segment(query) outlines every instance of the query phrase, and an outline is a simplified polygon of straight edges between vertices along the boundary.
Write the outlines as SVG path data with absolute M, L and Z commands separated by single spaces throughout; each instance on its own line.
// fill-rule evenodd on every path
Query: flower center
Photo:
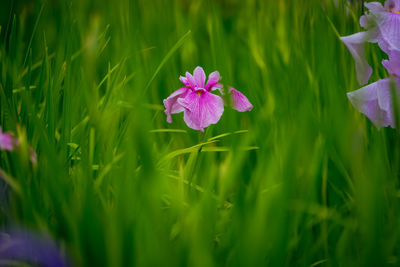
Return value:
M 202 94 L 203 94 L 204 90 L 204 89 L 199 87 L 195 87 L 195 93 L 198 95 L 199 99 Z

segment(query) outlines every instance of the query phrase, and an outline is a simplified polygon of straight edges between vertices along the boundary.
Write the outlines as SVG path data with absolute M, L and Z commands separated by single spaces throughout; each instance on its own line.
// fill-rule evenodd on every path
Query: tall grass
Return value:
M 31 1 L 9 1 L 0 14 L 0 125 L 6 130 L 15 132 L 23 142 L 17 152 L 0 151 L 0 166 L 9 176 L 1 193 L 0 226 L 2 231 L 17 226 L 51 234 L 76 266 L 400 266 L 399 163 L 399 132 L 389 128 L 378 130 L 349 104 L 345 93 L 358 88 L 353 59 L 337 37 L 359 31 L 358 21 L 362 8 L 359 2 L 306 0 L 292 1 L 188 0 L 52 1 Z M 247 96 L 255 107 L 251 112 L 239 113 L 227 107 L 219 123 L 211 126 L 203 133 L 187 128 L 181 114 L 174 115 L 172 125 L 166 122 L 162 100 L 181 86 L 177 77 L 202 65 L 207 73 L 218 69 L 225 84 L 233 85 Z M 371 44 L 368 51 L 369 61 L 374 68 L 373 81 L 386 74 L 380 64 L 383 55 Z M 27 150 L 30 145 L 38 153 L 37 167 L 29 163 Z

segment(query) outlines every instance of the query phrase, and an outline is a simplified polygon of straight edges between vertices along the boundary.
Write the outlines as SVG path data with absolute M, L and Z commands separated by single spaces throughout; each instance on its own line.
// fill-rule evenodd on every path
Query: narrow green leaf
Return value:
M 143 91 L 143 94 L 145 94 L 153 81 L 161 69 L 168 60 L 172 55 L 184 42 L 186 38 L 190 35 L 191 31 L 189 30 L 187 33 L 182 36 L 168 52 L 156 69 L 156 70 L 147 84 Z

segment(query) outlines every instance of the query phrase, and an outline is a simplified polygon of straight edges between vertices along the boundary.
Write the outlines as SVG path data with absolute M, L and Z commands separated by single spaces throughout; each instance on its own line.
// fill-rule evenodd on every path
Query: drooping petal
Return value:
M 222 116 L 224 109 L 224 104 L 222 98 L 207 91 L 203 89 L 195 91 L 197 92 L 192 91 L 184 98 L 178 99 L 178 102 L 185 108 L 184 115 L 184 120 L 188 126 L 193 129 L 198 130 L 204 131 L 204 128 L 209 126 L 211 124 L 216 124 Z
M 340 38 L 344 43 L 349 50 L 353 57 L 355 61 L 357 76 L 358 81 L 361 85 L 367 83 L 372 73 L 372 69 L 369 65 L 365 58 L 364 53 L 364 46 L 365 42 L 369 41 L 371 32 L 360 32 L 352 35 L 346 36 Z
M 231 104 L 234 109 L 240 112 L 243 112 L 252 110 L 253 106 L 247 98 L 247 97 L 237 90 L 235 88 L 229 87 L 229 92 Z
M 13 134 L 9 132 L 3 133 L 1 127 L 0 128 L 0 150 L 6 150 L 10 151 L 14 149 L 16 144 L 15 141 L 14 136 Z
M 396 89 L 399 82 L 399 78 L 395 79 L 387 78 L 388 79 L 383 79 L 385 80 L 377 91 L 378 101 L 379 107 L 384 110 L 387 111 L 392 111 L 393 107 L 393 101 L 394 97 L 399 96 L 399 90 L 397 90 L 397 95 L 393 95 L 392 89 L 393 85 Z
M 391 51 L 387 54 L 389 55 L 389 60 L 383 60 L 382 63 L 383 65 L 391 75 L 396 75 L 394 76 L 400 77 L 400 51 Z
M 207 91 L 214 90 L 220 87 L 222 85 L 217 82 L 219 82 L 221 78 L 219 73 L 218 71 L 214 71 L 209 75 L 208 80 L 206 84 L 205 88 Z
M 368 117 L 374 124 L 377 128 L 383 127 L 390 126 L 394 128 L 395 124 L 393 110 L 391 88 L 391 78 L 386 78 L 378 81 L 355 91 L 347 93 L 347 95 L 353 106 Z
M 206 77 L 205 73 L 203 69 L 203 68 L 199 67 L 196 67 L 193 73 L 193 75 L 195 83 L 196 86 L 192 88 L 198 87 L 199 88 L 204 88 Z
M 184 111 L 184 109 L 177 101 L 178 99 L 182 97 L 182 98 L 186 96 L 191 90 L 189 87 L 182 87 L 174 92 L 166 99 L 163 102 L 166 109 L 164 111 L 167 116 L 167 122 L 171 123 L 172 119 L 171 114 L 175 114 Z

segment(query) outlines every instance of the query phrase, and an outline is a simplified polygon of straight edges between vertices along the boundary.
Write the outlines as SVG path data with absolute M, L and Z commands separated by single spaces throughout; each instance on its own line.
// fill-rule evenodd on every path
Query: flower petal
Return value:
M 398 12 L 400 8 L 400 0 L 388 0 L 386 1 L 384 6 L 386 10 L 389 10 L 393 12 Z
M 214 90 L 218 88 L 222 85 L 217 83 L 219 82 L 221 78 L 219 72 L 217 71 L 215 71 L 210 74 L 209 75 L 208 80 L 206 84 L 205 88 L 207 91 Z M 217 86 L 216 86 L 217 84 L 219 85 Z
M 372 69 L 369 65 L 365 58 L 364 53 L 364 46 L 365 42 L 369 41 L 371 32 L 360 32 L 352 35 L 346 36 L 340 38 L 344 43 L 347 47 L 352 55 L 355 61 L 356 66 L 357 78 L 360 84 L 364 84 L 367 83 L 372 73 Z
M 187 125 L 192 129 L 204 131 L 204 128 L 209 126 L 211 124 L 216 124 L 222 116 L 224 109 L 224 104 L 222 98 L 207 91 L 203 89 L 195 92 L 191 92 L 184 98 L 178 99 L 178 102 L 185 108 L 184 115 L 184 119 Z
M 368 29 L 372 27 L 373 25 L 374 27 L 374 20 L 373 20 L 371 15 L 367 14 L 360 16 L 360 20 L 359 22 L 361 27 L 366 28 L 364 29 Z
M 371 12 L 367 12 L 362 16 L 360 18 L 360 23 L 361 27 L 368 29 L 374 26 L 376 26 L 376 22 L 380 16 L 381 17 L 382 17 L 381 13 L 386 12 L 386 11 L 380 2 L 370 2 L 364 4 L 367 9 Z
M 221 83 L 217 83 L 211 87 L 209 91 L 219 90 L 221 93 L 222 88 L 223 90 L 223 85 Z
M 367 2 L 363 4 L 365 5 L 364 6 L 372 12 L 381 12 L 385 11 L 385 10 L 381 3 L 379 2 Z
M 383 127 L 390 126 L 394 128 L 395 126 L 390 86 L 390 78 L 382 79 L 376 82 L 355 91 L 347 93 L 347 95 L 353 106 L 368 117 L 378 128 Z
M 235 88 L 229 87 L 229 92 L 231 104 L 234 109 L 240 112 L 248 111 L 252 110 L 253 106 L 247 98 L 247 97 L 237 90 Z
M 389 51 L 388 56 L 389 54 L 389 60 L 383 60 L 382 63 L 383 65 L 391 75 L 396 75 L 394 76 L 400 77 L 400 51 Z
M 179 98 L 184 97 L 191 91 L 191 89 L 187 87 L 182 87 L 174 92 L 166 99 L 163 102 L 166 109 L 164 111 L 167 116 L 167 122 L 171 123 L 172 119 L 171 114 L 175 114 L 184 111 L 184 109 L 177 101 Z
M 385 78 L 387 79 L 383 79 L 384 81 L 377 91 L 378 101 L 379 107 L 384 110 L 392 113 L 393 105 L 393 97 L 395 97 L 393 94 L 392 90 L 392 86 L 398 87 L 397 86 L 399 83 L 400 85 L 398 77 L 397 79 Z M 397 94 L 399 93 L 398 91 Z
M 205 72 L 204 72 L 203 68 L 199 67 L 196 67 L 193 73 L 193 75 L 195 83 L 195 87 L 192 88 L 199 87 L 197 88 L 202 88 L 206 87 L 204 86 L 206 78 Z
M 183 76 L 180 76 L 179 79 L 185 86 L 189 86 L 189 82 L 187 78 Z
M 186 77 L 180 76 L 180 78 L 179 78 L 182 83 L 186 86 L 191 88 L 195 88 L 196 86 L 196 84 L 192 75 L 188 72 L 187 73 L 186 71 L 185 76 Z
M 400 15 L 394 13 L 386 12 L 387 15 L 385 17 L 378 25 L 381 34 L 381 38 L 387 43 L 389 47 L 388 48 L 392 50 L 400 50 Z M 386 52 L 389 52 L 385 50 L 387 49 L 382 49 Z

